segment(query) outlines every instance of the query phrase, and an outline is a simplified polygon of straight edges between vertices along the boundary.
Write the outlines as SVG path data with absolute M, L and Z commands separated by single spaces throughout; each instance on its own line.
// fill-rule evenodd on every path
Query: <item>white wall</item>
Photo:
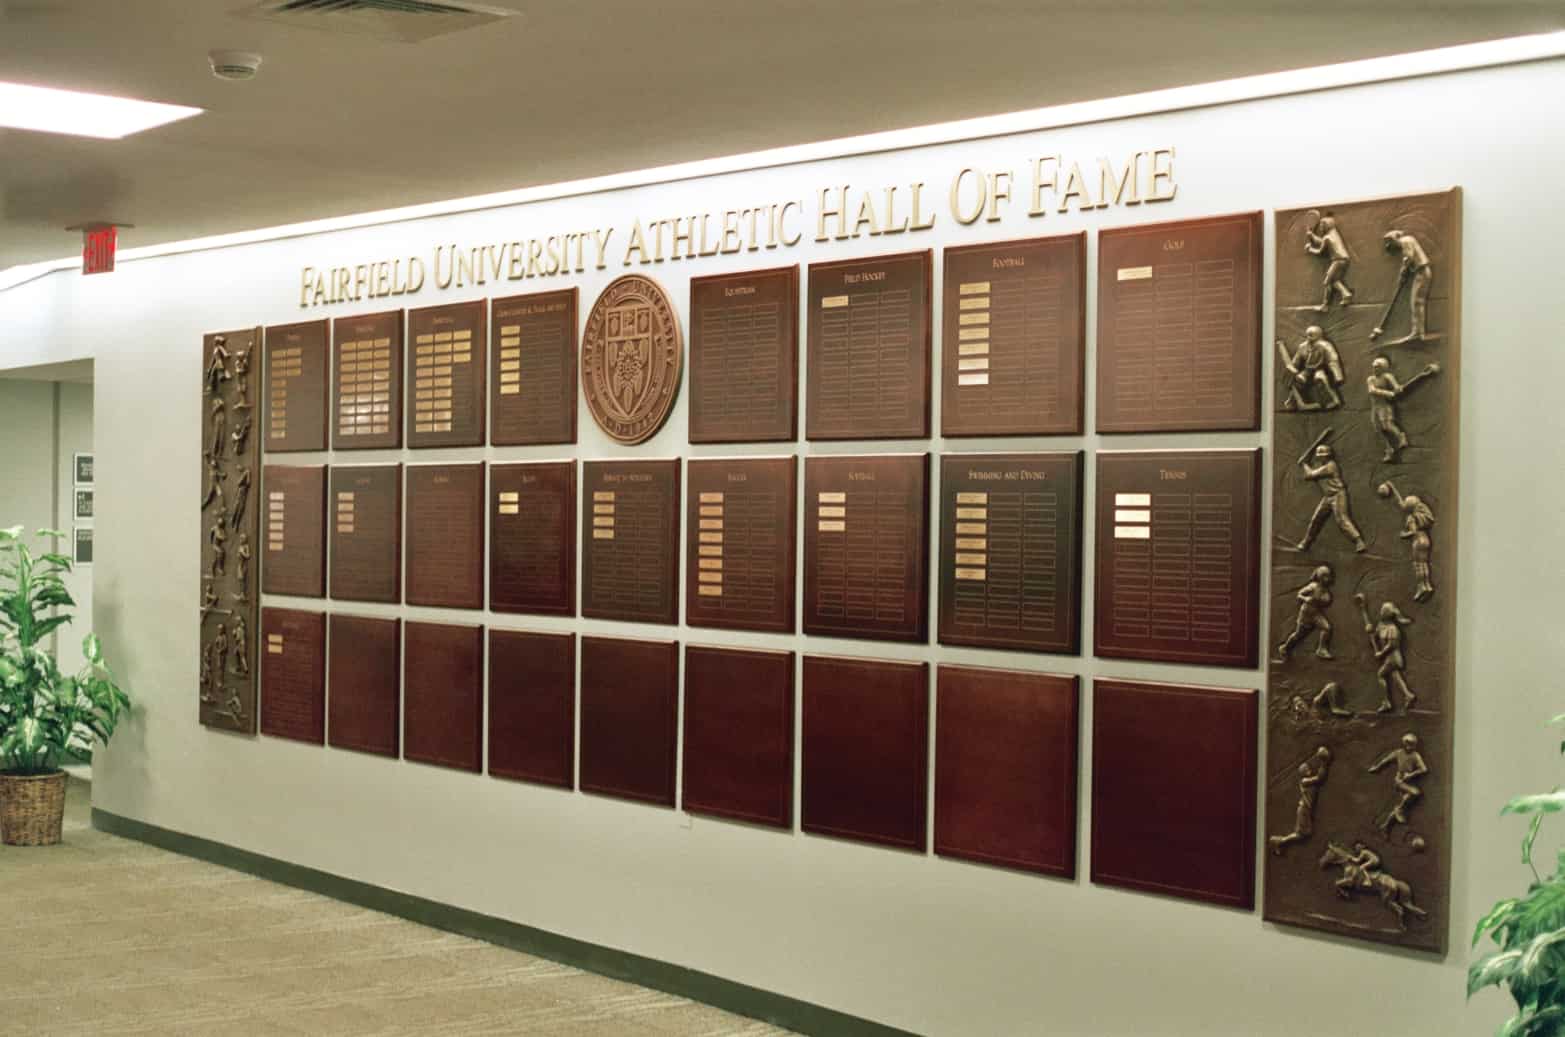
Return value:
M 1465 939 L 1490 902 L 1524 888 L 1517 822 L 1496 816 L 1506 797 L 1557 783 L 1557 740 L 1540 725 L 1561 707 L 1554 685 L 1565 659 L 1554 596 L 1565 565 L 1565 490 L 1556 478 L 1561 431 L 1557 245 L 1565 236 L 1555 182 L 1565 157 L 1565 62 L 1555 61 L 716 178 L 126 265 L 108 279 L 55 275 L 0 295 L 0 334 L 52 360 L 97 353 L 100 512 L 94 620 L 143 711 L 100 760 L 97 806 L 147 822 L 694 968 L 918 1031 L 946 1034 L 1452 1034 L 1490 1031 L 1504 1013 L 1496 994 L 1463 1006 Z M 1022 183 L 1030 156 L 1061 151 L 1087 160 L 1164 143 L 1178 147 L 1178 198 L 1173 204 L 1026 220 L 1020 205 L 1000 224 L 959 228 L 947 217 L 924 236 L 842 243 L 648 268 L 676 300 L 686 300 L 688 276 L 792 262 L 1462 186 L 1465 209 L 1461 540 L 1452 952 L 1446 960 L 1278 929 L 1246 913 L 818 838 L 682 817 L 675 812 L 343 752 L 208 732 L 196 724 L 200 339 L 203 331 L 297 320 L 298 268 L 563 230 L 717 208 L 812 194 L 822 184 L 941 183 L 964 164 L 1012 169 Z M 944 648 L 681 630 L 597 621 L 502 617 L 497 625 L 780 647 L 1262 687 L 1262 673 Z M 610 444 L 583 413 L 578 457 L 766 452 L 764 448 L 687 446 L 684 394 L 664 431 L 635 451 Z M 1263 434 L 1116 437 L 1117 446 L 1230 446 L 1268 443 Z M 1087 438 L 962 442 L 951 450 L 1098 448 Z M 561 448 L 420 451 L 415 459 L 559 457 Z M 620 267 L 500 290 L 579 285 L 586 307 Z M 797 444 L 799 454 L 948 448 L 933 443 Z M 1086 875 L 1090 801 L 1082 795 L 1079 874 Z M 475 296 L 426 288 L 413 306 Z M 411 618 L 467 619 L 443 610 L 407 608 Z M 1091 761 L 1084 742 L 1082 790 L 1091 789 Z M 366 451 L 355 462 L 412 456 Z

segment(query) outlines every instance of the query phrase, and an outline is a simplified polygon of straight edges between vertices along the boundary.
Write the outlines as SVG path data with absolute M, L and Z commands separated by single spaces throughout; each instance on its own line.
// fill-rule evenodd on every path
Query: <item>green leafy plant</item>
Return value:
M 0 773 L 26 776 L 54 773 L 66 751 L 89 751 L 94 738 L 107 742 L 131 705 L 128 696 L 119 688 L 103 659 L 98 637 L 89 633 L 83 641 L 84 667 L 74 676 L 62 674 L 52 653 L 40 645 L 49 634 L 72 621 L 72 615 L 58 610 L 76 606 L 62 579 L 73 568 L 70 558 L 52 551 L 35 556 L 22 538 L 22 526 L 0 529 Z M 52 541 L 64 535 L 53 530 L 39 530 L 38 536 Z
M 1468 969 L 1468 997 L 1488 986 L 1504 986 L 1514 999 L 1518 1012 L 1500 1028 L 1501 1037 L 1552 1037 L 1565 1034 L 1565 849 L 1559 852 L 1553 873 L 1542 877 L 1533 861 L 1533 849 L 1545 816 L 1565 809 L 1565 786 L 1557 786 L 1552 792 L 1518 796 L 1502 807 L 1502 814 L 1532 815 L 1521 845 L 1521 861 L 1531 869 L 1534 879 L 1524 896 L 1500 901 L 1478 922 L 1472 941 L 1475 948 L 1486 932 L 1499 949 L 1473 962 Z M 1550 724 L 1565 723 L 1564 714 L 1554 717 Z

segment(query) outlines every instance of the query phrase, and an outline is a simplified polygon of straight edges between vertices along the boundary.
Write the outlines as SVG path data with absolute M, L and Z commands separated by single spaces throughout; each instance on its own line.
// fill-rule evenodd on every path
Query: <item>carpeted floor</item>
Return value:
M 63 846 L 36 850 L 0 846 L 0 1035 L 197 1035 L 387 1035 L 431 1037 L 526 1034 L 554 1037 L 670 1037 L 771 1037 L 787 1031 L 686 1000 L 383 915 L 95 831 L 89 825 L 88 785 L 72 779 Z

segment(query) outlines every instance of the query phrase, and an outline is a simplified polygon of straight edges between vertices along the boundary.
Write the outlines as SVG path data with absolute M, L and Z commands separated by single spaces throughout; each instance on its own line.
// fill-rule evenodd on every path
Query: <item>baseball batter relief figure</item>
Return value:
M 1344 383 L 1344 375 L 1338 351 L 1318 325 L 1306 327 L 1304 338 L 1290 355 L 1282 339 L 1276 339 L 1276 345 L 1283 366 L 1291 377 L 1291 385 L 1281 407 L 1288 411 L 1313 411 L 1337 409 L 1343 402 L 1337 388 Z
M 1423 379 L 1438 374 L 1441 369 L 1439 363 L 1431 363 L 1405 383 L 1400 383 L 1391 369 L 1388 359 L 1377 357 L 1372 361 L 1370 374 L 1366 380 L 1371 407 L 1371 416 L 1374 427 L 1386 442 L 1382 460 L 1386 462 L 1398 461 L 1398 452 L 1409 445 L 1408 438 L 1399 424 L 1396 406 L 1396 402 Z
M 1293 831 L 1267 839 L 1272 853 L 1281 856 L 1285 847 L 1293 843 L 1307 841 L 1313 832 L 1313 813 L 1320 786 L 1325 782 L 1332 755 L 1327 746 L 1319 746 L 1311 758 L 1299 765 L 1299 797 Z
M 1308 638 L 1311 632 L 1319 632 L 1314 655 L 1319 659 L 1328 660 L 1333 658 L 1328 648 L 1333 627 L 1325 613 L 1332 602 L 1331 588 L 1334 578 L 1332 568 L 1322 564 L 1314 570 L 1309 581 L 1296 592 L 1295 597 L 1299 604 L 1294 628 L 1277 647 L 1277 661 L 1286 663 L 1294 648 Z
M 1431 264 L 1422 245 L 1413 235 L 1392 227 L 1381 237 L 1387 253 L 1401 258 L 1401 266 L 1397 287 L 1381 321 L 1371 332 L 1369 337 L 1372 341 L 1380 337 L 1404 291 L 1408 291 L 1411 327 L 1408 334 L 1387 342 L 1385 346 L 1397 346 L 1423 340 L 1427 329 L 1427 301 L 1432 274 Z
M 1377 491 L 1383 498 L 1393 498 L 1404 513 L 1404 528 L 1398 537 L 1410 541 L 1410 552 L 1415 583 L 1414 601 L 1425 601 L 1433 595 L 1431 555 L 1432 549 L 1431 529 L 1435 522 L 1433 512 L 1421 498 L 1414 495 L 1402 496 L 1390 481 L 1379 484 Z
M 1353 257 L 1340 232 L 1333 214 L 1329 211 L 1319 216 L 1306 232 L 1305 251 L 1311 255 L 1326 256 L 1328 263 L 1323 282 L 1323 300 L 1313 308 L 1317 312 L 1326 312 L 1334 300 L 1339 301 L 1344 307 L 1350 303 L 1354 294 L 1347 285 L 1345 278 Z
M 1315 483 L 1322 493 L 1304 534 L 1296 545 L 1298 551 L 1307 551 L 1330 517 L 1358 553 L 1366 552 L 1367 546 L 1358 527 L 1353 520 L 1347 487 L 1331 446 L 1322 440 L 1331 433 L 1329 427 L 1317 441 L 1313 449 L 1316 464 L 1312 465 L 1308 462 L 1309 450 L 1298 462 L 1302 468 L 1302 478 Z
M 1389 712 L 1394 708 L 1392 692 L 1393 686 L 1404 698 L 1404 712 L 1410 709 L 1417 697 L 1408 685 L 1405 675 L 1406 662 L 1402 649 L 1402 627 L 1411 624 L 1412 620 L 1406 616 L 1391 602 L 1384 602 L 1379 610 L 1379 622 L 1371 623 L 1364 595 L 1355 595 L 1378 667 L 1377 678 L 1383 694 L 1383 700 L 1376 712 Z
M 1419 740 L 1415 734 L 1408 733 L 1403 736 L 1399 747 L 1389 750 L 1367 769 L 1367 773 L 1376 773 L 1394 760 L 1393 785 L 1400 797 L 1376 823 L 1377 828 L 1388 835 L 1395 824 L 1408 822 L 1407 813 L 1413 803 L 1423 795 L 1422 791 L 1415 783 L 1430 771 L 1419 751 Z

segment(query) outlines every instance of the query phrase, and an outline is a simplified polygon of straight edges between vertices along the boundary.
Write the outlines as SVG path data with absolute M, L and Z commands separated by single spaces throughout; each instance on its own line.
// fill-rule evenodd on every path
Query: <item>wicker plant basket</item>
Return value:
M 61 838 L 67 776 L 63 770 L 48 775 L 23 777 L 0 774 L 0 842 L 13 846 L 43 846 L 60 844 Z

